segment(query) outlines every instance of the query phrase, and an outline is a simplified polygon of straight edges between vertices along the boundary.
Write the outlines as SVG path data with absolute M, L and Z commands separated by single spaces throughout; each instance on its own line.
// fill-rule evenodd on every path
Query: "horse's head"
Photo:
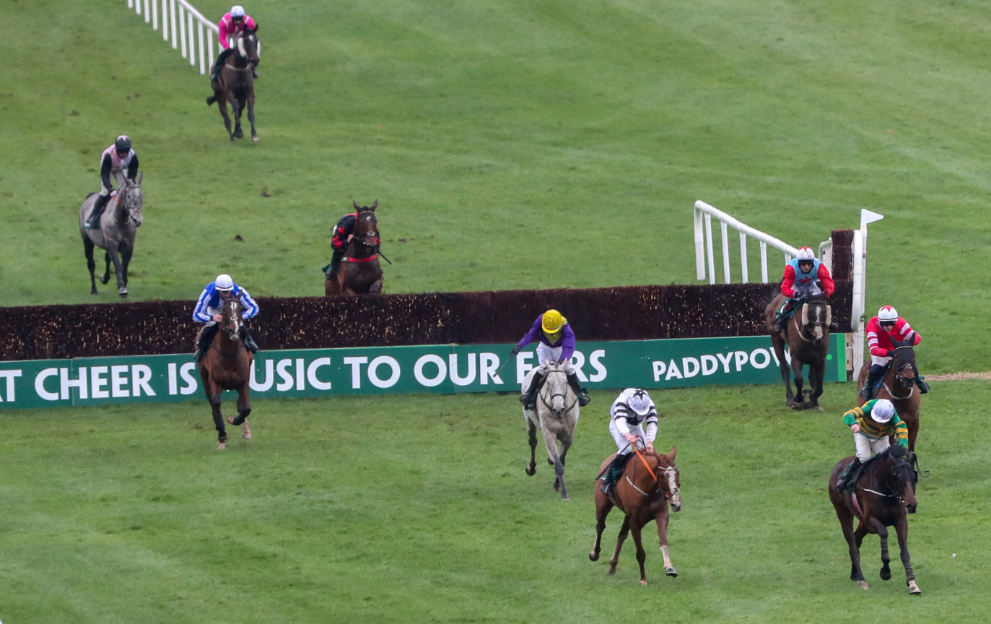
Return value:
M 353 240 L 366 247 L 373 249 L 378 247 L 379 234 L 377 224 L 377 219 L 374 213 L 378 203 L 376 199 L 370 207 L 365 207 L 359 206 L 353 199 L 353 204 L 357 213 L 353 233 Z
M 541 400 L 553 413 L 559 419 L 564 417 L 566 411 L 572 407 L 577 400 L 576 396 L 570 403 L 566 401 L 570 387 L 567 380 L 567 373 L 565 365 L 553 362 L 546 365 L 546 379 L 544 383 Z
M 810 297 L 802 306 L 800 311 L 801 317 L 802 330 L 811 334 L 811 340 L 814 346 L 821 346 L 826 332 L 832 322 L 831 315 L 831 308 L 823 297 Z
M 260 61 L 259 56 L 260 45 L 256 36 L 257 28 L 251 29 L 244 29 L 238 35 L 236 44 L 238 52 L 242 58 L 246 60 L 250 66 L 257 67 Z
M 915 513 L 917 508 L 917 501 L 913 486 L 916 480 L 916 475 L 913 464 L 908 457 L 908 451 L 900 445 L 894 445 L 878 455 L 873 461 L 879 462 L 877 470 L 879 474 L 878 484 L 883 489 L 887 489 L 890 496 L 899 498 L 904 502 L 908 513 Z
M 895 372 L 896 379 L 904 389 L 912 388 L 915 383 L 915 355 L 914 351 L 915 335 L 913 331 L 905 340 L 900 342 L 893 338 L 891 340 L 894 350 L 892 366 Z
M 129 220 L 135 223 L 135 227 L 140 227 L 143 222 L 142 208 L 143 202 L 143 191 L 141 185 L 143 178 L 143 173 L 141 173 L 136 181 L 132 182 L 126 179 L 118 191 L 118 205 L 117 210 L 119 214 L 118 220 L 123 221 Z
M 672 447 L 670 454 L 664 455 L 655 452 L 658 462 L 656 473 L 658 479 L 662 490 L 670 502 L 673 513 L 681 510 L 682 506 L 682 499 L 680 495 L 680 474 L 675 462 L 676 452 L 676 447 Z
M 243 307 L 240 301 L 235 298 L 231 298 L 224 301 L 222 311 L 222 330 L 227 333 L 228 338 L 232 341 L 238 340 L 243 321 L 242 317 Z

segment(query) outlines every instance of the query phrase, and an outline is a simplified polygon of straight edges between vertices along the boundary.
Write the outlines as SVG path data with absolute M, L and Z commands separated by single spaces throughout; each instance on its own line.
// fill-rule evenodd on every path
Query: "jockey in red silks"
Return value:
M 235 4 L 228 13 L 223 16 L 218 24 L 218 34 L 219 44 L 222 50 L 219 55 L 211 72 L 211 82 L 219 79 L 220 72 L 227 58 L 233 51 L 234 40 L 245 28 L 253 30 L 257 27 L 253 19 L 245 13 L 244 7 Z M 257 80 L 258 75 L 256 70 L 252 68 L 253 76 Z
M 872 363 L 867 382 L 861 391 L 861 395 L 865 400 L 869 400 L 873 397 L 874 389 L 894 355 L 892 339 L 903 342 L 914 336 L 914 340 L 911 346 L 918 345 L 921 341 L 921 336 L 913 330 L 906 320 L 898 316 L 896 309 L 890 306 L 884 306 L 879 309 L 878 314 L 867 323 L 866 332 Z M 926 394 L 930 388 L 915 368 L 915 381 L 921 393 Z
M 789 298 L 778 313 L 773 326 L 774 332 L 781 332 L 797 306 L 806 297 L 825 293 L 829 298 L 835 290 L 835 285 L 827 267 L 815 258 L 813 250 L 808 247 L 802 247 L 798 252 L 797 257 L 788 262 L 785 267 L 781 290 L 782 294 Z
M 352 238 L 358 212 L 345 215 L 341 218 L 333 229 L 331 242 L 332 250 L 332 263 L 323 269 L 328 280 L 332 280 L 336 278 L 339 272 L 340 266 Z M 376 235 L 376 244 L 381 245 L 381 239 Z

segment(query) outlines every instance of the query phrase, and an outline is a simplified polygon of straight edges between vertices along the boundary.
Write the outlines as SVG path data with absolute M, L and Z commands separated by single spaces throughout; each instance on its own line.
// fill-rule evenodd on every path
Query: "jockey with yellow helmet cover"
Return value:
M 782 294 L 789 298 L 779 311 L 774 322 L 773 328 L 775 332 L 780 332 L 784 329 L 786 321 L 791 317 L 799 302 L 806 297 L 818 295 L 824 292 L 829 298 L 835 290 L 835 285 L 828 269 L 820 260 L 816 259 L 814 251 L 808 247 L 802 247 L 798 252 L 797 256 L 788 262 L 785 267 L 781 289 Z
M 856 457 L 841 474 L 837 482 L 837 489 L 841 491 L 856 483 L 859 475 L 860 468 L 874 457 L 889 447 L 889 436 L 895 437 L 896 443 L 906 448 L 908 447 L 908 434 L 907 425 L 899 418 L 891 401 L 883 399 L 869 401 L 862 406 L 853 408 L 845 413 L 843 419 L 845 424 L 850 427 L 853 433 L 856 450 Z
M 877 315 L 866 324 L 866 335 L 872 362 L 867 381 L 860 394 L 866 401 L 873 397 L 874 390 L 895 354 L 893 340 L 903 343 L 910 342 L 910 346 L 918 345 L 921 341 L 921 336 L 913 330 L 907 321 L 899 316 L 895 308 L 886 305 L 880 308 Z M 915 383 L 919 386 L 920 393 L 924 394 L 928 392 L 930 388 L 913 364 Z
M 521 349 L 535 341 L 539 341 L 536 350 L 539 366 L 536 373 L 532 376 L 529 389 L 519 398 L 527 409 L 534 409 L 536 395 L 546 374 L 546 368 L 549 363 L 556 362 L 564 364 L 569 384 L 575 392 L 580 406 L 585 407 L 591 401 L 585 389 L 581 388 L 571 360 L 576 344 L 575 335 L 567 321 L 557 310 L 552 309 L 537 317 L 529 331 L 511 352 L 511 357 L 517 355 Z

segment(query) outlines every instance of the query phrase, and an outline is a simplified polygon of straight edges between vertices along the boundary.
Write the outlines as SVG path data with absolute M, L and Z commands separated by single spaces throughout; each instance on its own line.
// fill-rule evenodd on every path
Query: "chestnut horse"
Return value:
M 848 544 L 852 567 L 850 579 L 858 582 L 863 590 L 869 589 L 860 565 L 860 547 L 865 536 L 869 533 L 877 533 L 881 541 L 882 566 L 879 577 L 883 580 L 890 580 L 891 576 L 888 542 L 888 527 L 895 526 L 900 552 L 900 558 L 905 568 L 909 593 L 915 595 L 922 593 L 916 583 L 907 545 L 907 513 L 916 513 L 917 503 L 913 488 L 917 477 L 903 447 L 895 444 L 879 454 L 867 463 L 857 484 L 855 493 L 837 490 L 836 483 L 839 475 L 855 457 L 846 457 L 836 465 L 830 475 L 828 488 L 829 496 L 841 525 L 843 534 Z M 852 519 L 856 516 L 860 521 L 855 532 Z
M 607 516 L 614 505 L 625 512 L 625 517 L 619 533 L 616 547 L 610 562 L 609 575 L 615 574 L 620 552 L 628 533 L 632 533 L 637 550 L 636 557 L 640 567 L 641 585 L 647 585 L 644 565 L 646 556 L 641 539 L 641 529 L 652 520 L 656 522 L 666 575 L 676 577 L 678 573 L 671 563 L 668 547 L 667 530 L 669 517 L 668 502 L 674 512 L 680 511 L 682 506 L 680 491 L 680 474 L 675 463 L 676 450 L 673 446 L 669 455 L 641 451 L 630 458 L 616 483 L 614 497 L 609 497 L 601 491 L 602 475 L 616 456 L 611 456 L 602 463 L 595 487 L 596 521 L 596 539 L 589 556 L 590 560 L 597 561 L 601 550 L 601 539 Z
M 914 348 L 915 334 L 911 333 L 904 342 L 892 339 L 893 352 L 892 363 L 874 397 L 888 399 L 892 402 L 898 415 L 906 424 L 908 431 L 908 441 L 909 449 L 914 455 L 915 445 L 920 423 L 920 415 L 921 395 L 916 386 L 915 377 L 915 357 Z M 859 373 L 857 387 L 857 403 L 863 402 L 860 393 L 868 378 L 871 362 L 867 360 Z
M 783 301 L 784 295 L 778 295 L 765 310 L 765 325 L 771 336 L 773 348 L 780 367 L 781 375 L 786 387 L 786 406 L 796 409 L 821 409 L 817 401 L 823 392 L 823 381 L 829 345 L 829 329 L 832 321 L 830 308 L 824 296 L 811 296 L 798 308 L 781 333 L 774 332 L 773 325 L 776 313 Z M 804 365 L 809 366 L 810 403 L 806 406 L 803 391 L 804 380 L 802 374 Z M 792 393 L 784 350 L 786 343 L 789 350 L 796 391 Z
M 370 207 L 362 207 L 353 201 L 354 208 L 357 212 L 354 228 L 337 276 L 333 279 L 327 279 L 325 283 L 325 295 L 330 296 L 365 294 L 378 294 L 382 292 L 383 273 L 378 257 L 378 243 L 380 239 L 375 212 L 378 203 L 377 199 Z
M 252 70 L 259 65 L 257 27 L 253 30 L 247 28 L 239 33 L 236 38 L 234 53 L 228 56 L 221 71 L 219 80 L 210 82 L 214 94 L 206 99 L 208 106 L 216 102 L 224 120 L 231 142 L 244 137 L 241 125 L 241 115 L 246 106 L 247 108 L 253 142 L 259 140 L 255 129 L 254 106 L 255 99 Z M 229 101 L 235 117 L 235 126 L 232 131 L 230 118 L 226 110 Z
M 238 417 L 228 417 L 227 422 L 242 426 L 243 437 L 247 439 L 252 438 L 247 418 L 251 411 L 249 393 L 249 384 L 253 355 L 238 337 L 242 326 L 243 305 L 236 299 L 230 299 L 223 302 L 221 327 L 203 358 L 198 364 L 205 392 L 212 409 L 212 413 L 218 435 L 218 449 L 224 449 L 228 438 L 221 410 L 221 391 L 226 390 L 235 390 L 238 394 Z

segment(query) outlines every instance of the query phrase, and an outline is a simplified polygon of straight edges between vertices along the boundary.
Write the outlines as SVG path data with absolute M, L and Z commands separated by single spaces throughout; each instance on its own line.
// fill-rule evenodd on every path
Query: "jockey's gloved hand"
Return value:
M 893 357 L 894 353 L 894 350 L 888 350 L 885 355 L 885 357 Z
M 510 358 L 515 356 L 520 352 L 520 348 L 517 344 L 512 350 L 510 354 Z
M 563 365 L 565 362 L 565 358 L 562 358 L 557 361 L 558 366 L 559 365 Z

